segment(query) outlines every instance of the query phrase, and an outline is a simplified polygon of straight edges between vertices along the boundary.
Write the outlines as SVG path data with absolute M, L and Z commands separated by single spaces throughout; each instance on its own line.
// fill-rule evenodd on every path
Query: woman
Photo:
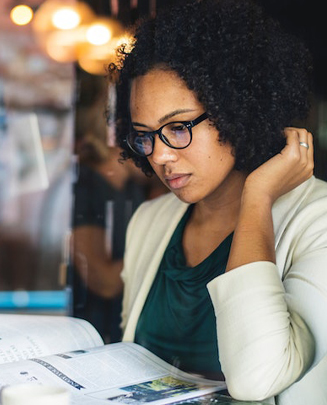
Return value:
M 279 404 L 299 404 L 309 391 L 311 400 L 314 394 L 306 379 L 327 352 L 327 275 L 327 185 L 313 177 L 313 136 L 305 130 L 291 127 L 296 119 L 304 117 L 308 110 L 308 96 L 310 63 L 306 50 L 250 1 L 202 0 L 176 7 L 139 26 L 131 52 L 122 52 L 122 60 L 111 73 L 119 73 L 118 90 L 118 136 L 126 158 L 132 158 L 147 174 L 154 172 L 171 191 L 168 195 L 142 205 L 135 214 L 128 228 L 123 275 L 125 286 L 123 309 L 124 340 L 137 342 L 184 370 L 217 378 L 222 372 L 231 396 L 245 400 L 258 400 L 274 397 Z M 315 405 L 327 394 L 316 392 Z

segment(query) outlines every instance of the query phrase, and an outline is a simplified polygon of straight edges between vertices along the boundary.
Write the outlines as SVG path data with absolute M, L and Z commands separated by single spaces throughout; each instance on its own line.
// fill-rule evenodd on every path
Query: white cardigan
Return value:
M 230 394 L 236 398 L 246 400 L 258 400 L 267 399 L 280 405 L 327 405 L 327 183 L 313 177 L 275 202 L 273 209 L 273 216 L 275 235 L 276 265 L 270 262 L 256 262 L 239 267 L 212 280 L 207 286 L 215 309 L 220 360 Z M 122 324 L 124 331 L 123 341 L 133 341 L 136 325 L 167 245 L 176 227 L 188 207 L 171 193 L 142 204 L 134 215 L 128 228 L 122 277 L 125 284 L 122 317 Z

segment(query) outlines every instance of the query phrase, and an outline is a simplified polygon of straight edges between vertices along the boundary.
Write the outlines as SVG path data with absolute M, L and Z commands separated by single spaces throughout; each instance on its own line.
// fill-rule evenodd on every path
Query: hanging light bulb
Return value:
M 112 37 L 112 33 L 110 27 L 104 24 L 95 22 L 97 23 L 95 23 L 90 25 L 86 32 L 86 38 L 89 43 L 93 45 L 103 45 L 107 43 Z
M 116 49 L 120 44 L 125 34 L 125 30 L 120 22 L 114 18 L 97 17 L 87 4 L 73 0 L 46 0 L 40 7 L 37 12 L 34 19 L 33 28 L 41 46 L 48 55 L 53 59 L 59 62 L 69 62 L 78 61 L 79 65 L 86 71 L 92 74 L 104 74 L 106 65 L 115 60 L 116 56 Z
M 116 50 L 123 44 L 125 45 L 127 51 L 131 48 L 133 43 L 132 37 L 127 34 L 124 30 L 121 30 L 120 34 L 114 35 L 110 41 L 103 45 L 93 45 L 89 43 L 83 45 L 83 48 L 79 54 L 78 58 L 78 62 L 81 68 L 91 74 L 99 75 L 103 75 L 106 73 L 106 69 L 109 64 L 113 62 L 117 62 L 117 54 Z
M 32 8 L 26 5 L 18 5 L 12 9 L 10 13 L 10 17 L 14 24 L 19 25 L 27 25 L 32 19 L 34 14 Z
M 73 29 L 77 27 L 80 23 L 81 21 L 81 17 L 79 13 L 75 9 L 67 7 L 64 7 L 59 9 L 55 12 L 54 13 L 52 17 L 52 24 L 57 28 L 63 30 Z
M 41 47 L 51 58 L 59 62 L 74 62 L 77 58 L 77 46 L 85 41 L 85 27 L 97 18 L 91 8 L 86 3 L 69 0 L 48 0 L 43 3 L 35 14 L 33 25 L 34 32 Z

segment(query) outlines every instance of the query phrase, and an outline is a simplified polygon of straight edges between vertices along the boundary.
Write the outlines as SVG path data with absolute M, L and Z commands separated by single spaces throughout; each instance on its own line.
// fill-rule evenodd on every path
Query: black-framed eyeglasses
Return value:
M 177 121 L 168 123 L 162 126 L 158 130 L 152 131 L 139 131 L 134 129 L 126 136 L 126 141 L 131 150 L 138 155 L 145 157 L 151 155 L 153 152 L 155 140 L 155 135 L 158 134 L 161 141 L 165 143 L 168 146 L 174 149 L 183 149 L 189 146 L 192 141 L 192 128 L 203 121 L 208 118 L 206 113 L 204 113 L 192 121 Z

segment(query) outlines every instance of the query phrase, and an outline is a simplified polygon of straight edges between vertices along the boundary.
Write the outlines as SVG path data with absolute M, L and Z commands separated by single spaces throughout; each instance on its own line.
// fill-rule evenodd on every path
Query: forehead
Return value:
M 174 71 L 158 69 L 153 69 L 143 76 L 139 76 L 132 81 L 130 97 L 130 109 L 132 117 L 147 116 L 158 117 L 166 115 L 173 111 L 181 109 L 185 109 L 200 110 L 201 106 L 194 92 L 188 89 L 186 84 Z

